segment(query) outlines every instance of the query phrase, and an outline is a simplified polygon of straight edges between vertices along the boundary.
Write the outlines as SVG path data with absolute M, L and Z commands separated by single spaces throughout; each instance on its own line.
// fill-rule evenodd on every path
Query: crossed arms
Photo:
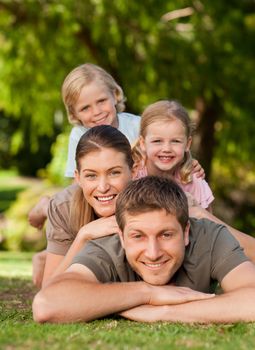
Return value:
M 171 286 L 153 286 L 143 282 L 113 283 L 100 284 L 91 270 L 80 264 L 74 264 L 64 273 L 56 277 L 37 294 L 33 303 L 33 311 L 35 322 L 55 322 L 64 323 L 68 322 L 89 321 L 115 313 L 121 313 L 122 316 L 133 320 L 146 322 L 163 321 L 193 323 L 191 322 L 206 323 L 229 323 L 241 321 L 255 321 L 255 266 L 250 262 L 244 262 L 227 274 L 222 281 L 221 286 L 225 293 L 216 296 L 191 290 L 187 288 Z

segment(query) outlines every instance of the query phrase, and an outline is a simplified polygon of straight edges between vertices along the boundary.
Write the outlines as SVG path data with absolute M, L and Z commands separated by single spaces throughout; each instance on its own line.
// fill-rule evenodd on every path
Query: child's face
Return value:
M 171 171 L 175 169 L 180 164 L 184 157 L 184 153 L 190 149 L 191 143 L 191 137 L 187 138 L 184 127 L 181 121 L 177 119 L 173 119 L 172 121 L 155 122 L 151 124 L 147 127 L 146 134 L 145 138 L 140 139 L 142 149 L 145 153 L 147 157 L 147 161 L 146 164 L 150 173 L 156 175 L 158 171 Z
M 115 127 L 118 127 L 117 120 L 116 110 L 115 106 L 117 101 L 114 95 L 108 90 L 106 86 L 99 82 L 94 81 L 83 87 L 79 97 L 74 108 L 75 117 L 81 122 L 84 127 L 90 128 L 99 125 L 111 125 Z

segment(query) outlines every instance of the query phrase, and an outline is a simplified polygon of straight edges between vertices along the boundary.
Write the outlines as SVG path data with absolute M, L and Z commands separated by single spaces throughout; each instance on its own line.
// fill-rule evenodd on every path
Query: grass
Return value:
M 231 350 L 236 349 L 255 349 L 255 324 L 245 324 L 210 326 L 186 325 L 162 323 L 148 324 L 132 322 L 116 317 L 111 317 L 85 324 L 53 325 L 49 324 L 37 325 L 32 318 L 31 305 L 33 297 L 36 291 L 31 282 L 31 253 L 22 253 L 0 252 L 0 349 L 8 350 L 17 349 L 52 349 L 68 349 L 115 350 L 119 349 L 128 350 L 152 350 L 207 349 Z

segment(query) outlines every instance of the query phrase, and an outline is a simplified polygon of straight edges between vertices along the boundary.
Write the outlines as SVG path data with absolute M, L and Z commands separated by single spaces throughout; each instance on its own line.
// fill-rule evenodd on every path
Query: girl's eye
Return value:
M 82 109 L 82 111 L 86 111 L 90 108 L 88 106 L 84 106 Z
M 106 98 L 103 98 L 99 100 L 98 103 L 104 103 L 106 100 Z
M 157 140 L 153 140 L 152 143 L 160 143 L 162 141 L 158 139 Z
M 171 141 L 174 143 L 181 143 L 181 140 L 176 139 Z

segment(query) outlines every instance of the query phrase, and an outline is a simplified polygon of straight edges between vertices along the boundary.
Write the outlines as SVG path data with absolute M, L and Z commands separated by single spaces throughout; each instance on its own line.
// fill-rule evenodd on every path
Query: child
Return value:
M 203 208 L 210 210 L 210 206 L 214 198 L 211 189 L 205 180 L 192 175 L 192 159 L 190 150 L 192 139 L 193 126 L 190 120 L 187 112 L 182 105 L 175 101 L 168 101 L 166 100 L 157 102 L 148 106 L 144 111 L 142 115 L 140 129 L 140 137 L 133 149 L 133 155 L 135 163 L 135 178 L 142 177 L 148 175 L 169 176 L 175 179 L 185 192 L 190 193 L 197 203 Z
M 69 121 L 74 126 L 71 131 L 69 138 L 68 155 L 65 177 L 73 178 L 75 169 L 75 155 L 76 147 L 82 135 L 91 127 L 102 124 L 116 127 L 126 136 L 131 144 L 139 137 L 140 117 L 129 113 L 124 113 L 125 105 L 125 99 L 123 91 L 110 74 L 100 67 L 90 63 L 86 63 L 75 68 L 66 77 L 62 86 L 62 97 L 67 113 Z M 29 214 L 28 219 L 31 225 L 38 228 L 42 227 L 47 217 L 47 211 L 50 197 L 43 196 Z

